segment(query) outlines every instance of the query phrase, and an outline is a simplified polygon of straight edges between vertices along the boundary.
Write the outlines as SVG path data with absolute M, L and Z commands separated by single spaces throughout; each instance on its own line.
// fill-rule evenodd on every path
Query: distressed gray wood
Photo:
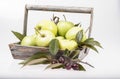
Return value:
M 88 37 L 92 36 L 91 35 L 93 20 L 93 8 L 83 7 L 73 7 L 57 6 L 41 5 L 26 5 L 25 8 L 24 18 L 23 27 L 23 34 L 26 35 L 27 35 L 27 26 L 28 16 L 29 10 L 42 11 L 51 11 L 60 12 L 64 12 L 77 13 L 90 14 L 90 24 L 89 28 Z M 45 47 L 29 46 L 22 46 L 18 44 L 14 43 L 11 44 L 9 44 L 9 47 L 11 51 L 12 55 L 14 59 L 25 59 L 29 57 L 35 53 L 40 52 L 50 52 L 48 51 L 49 49 Z M 87 49 L 84 49 L 80 54 L 80 56 L 79 56 L 81 60 L 85 58 L 83 57 L 86 57 L 89 51 L 88 47 Z M 59 52 L 62 52 L 60 49 Z
M 90 38 L 92 29 L 93 19 L 93 8 L 91 11 L 90 20 L 90 24 L 89 29 L 88 38 Z
M 9 47 L 11 51 L 13 58 L 18 59 L 25 59 L 38 52 L 49 52 L 49 49 L 44 47 L 30 46 L 22 46 L 18 44 L 14 43 L 10 44 L 9 43 Z
M 23 26 L 23 35 L 27 35 L 27 26 L 28 14 L 28 10 L 25 5 L 24 19 Z
M 84 13 L 91 14 L 91 12 L 92 8 L 84 7 L 72 7 L 60 6 L 56 6 L 42 5 L 26 5 L 26 8 L 29 10 L 36 10 L 47 11 L 51 11 L 62 12 L 66 12 L 79 13 Z
M 11 43 L 13 44 L 9 44 L 9 47 L 11 52 L 14 59 L 20 59 L 24 60 L 36 53 L 39 52 L 49 52 L 49 49 L 46 47 L 30 46 L 22 46 L 16 43 Z M 79 57 L 81 60 L 86 56 L 85 49 L 83 49 L 80 53 Z M 63 50 L 59 50 L 59 55 L 63 53 Z

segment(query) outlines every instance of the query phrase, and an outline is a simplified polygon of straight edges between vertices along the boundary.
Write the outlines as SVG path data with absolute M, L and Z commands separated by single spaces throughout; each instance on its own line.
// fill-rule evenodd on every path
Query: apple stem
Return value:
M 79 23 L 78 27 L 81 27 L 82 25 L 83 24 Z
M 53 16 L 51 20 L 52 22 L 53 20 L 56 25 L 59 21 L 59 17 L 55 16 L 54 17 L 54 13 Z
M 42 36 L 42 35 L 39 31 L 38 29 L 34 28 L 39 35 Z
M 59 21 L 59 17 L 55 16 L 53 19 L 53 20 L 56 25 Z
M 67 21 L 67 20 L 64 14 L 63 13 L 64 20 Z
M 83 26 L 80 24 L 82 23 L 78 23 L 73 26 L 79 27 Z

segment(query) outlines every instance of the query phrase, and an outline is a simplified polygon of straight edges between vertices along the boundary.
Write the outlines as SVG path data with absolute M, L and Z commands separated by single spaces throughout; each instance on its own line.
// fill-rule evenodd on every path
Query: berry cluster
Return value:
M 70 58 L 63 56 L 61 56 L 57 59 L 53 59 L 51 63 L 54 64 L 58 63 L 62 63 L 63 64 L 63 68 L 67 69 L 68 70 L 72 69 L 75 70 L 79 70 L 79 64 L 77 62 L 70 60 Z

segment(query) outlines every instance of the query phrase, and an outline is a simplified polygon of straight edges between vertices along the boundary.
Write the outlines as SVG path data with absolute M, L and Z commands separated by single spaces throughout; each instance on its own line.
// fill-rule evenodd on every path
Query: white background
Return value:
M 120 30 L 119 32 L 120 26 L 120 0 L 0 0 L 0 47 L 0 78 L 21 78 L 21 79 L 25 78 L 29 78 L 53 79 L 61 79 L 61 78 L 66 79 L 70 79 L 91 78 L 120 78 L 120 51 L 119 47 L 120 49 L 119 43 L 120 45 Z M 44 72 L 44 66 L 40 65 L 35 66 L 31 67 L 32 66 L 25 67 L 21 69 L 21 66 L 17 64 L 21 61 L 19 60 L 15 60 L 13 59 L 9 50 L 8 44 L 11 43 L 18 41 L 11 32 L 11 30 L 16 30 L 14 31 L 22 32 L 23 21 L 24 11 L 24 5 L 26 4 L 31 4 L 46 5 L 50 5 L 69 6 L 90 7 L 93 7 L 94 9 L 94 21 L 93 26 L 92 35 L 96 40 L 100 41 L 104 49 L 97 49 L 99 50 L 99 54 L 95 53 L 94 51 L 90 51 L 89 54 L 84 60 L 92 64 L 96 68 L 92 68 L 90 67 L 85 65 L 85 67 L 87 71 L 85 72 L 70 71 L 59 69 L 61 70 L 45 70 Z

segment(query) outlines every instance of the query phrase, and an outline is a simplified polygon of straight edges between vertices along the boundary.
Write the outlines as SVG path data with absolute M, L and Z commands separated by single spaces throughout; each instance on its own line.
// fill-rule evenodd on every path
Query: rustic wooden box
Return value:
M 90 14 L 90 22 L 88 34 L 88 39 L 91 35 L 92 26 L 93 20 L 93 8 L 83 7 L 70 7 L 60 6 L 56 6 L 40 5 L 26 5 L 25 7 L 24 22 L 23 29 L 23 33 L 25 36 L 27 32 L 27 28 L 28 12 L 29 10 L 33 10 L 44 11 L 51 11 L 62 12 L 77 13 Z M 22 46 L 16 43 L 11 43 L 13 44 L 9 44 L 9 47 L 11 51 L 11 53 L 14 59 L 25 59 L 29 57 L 35 53 L 38 52 L 42 51 L 43 52 L 48 52 L 49 49 L 45 47 L 29 46 Z M 79 58 L 82 60 L 88 53 L 89 49 L 88 50 L 87 48 L 83 50 L 80 54 Z

